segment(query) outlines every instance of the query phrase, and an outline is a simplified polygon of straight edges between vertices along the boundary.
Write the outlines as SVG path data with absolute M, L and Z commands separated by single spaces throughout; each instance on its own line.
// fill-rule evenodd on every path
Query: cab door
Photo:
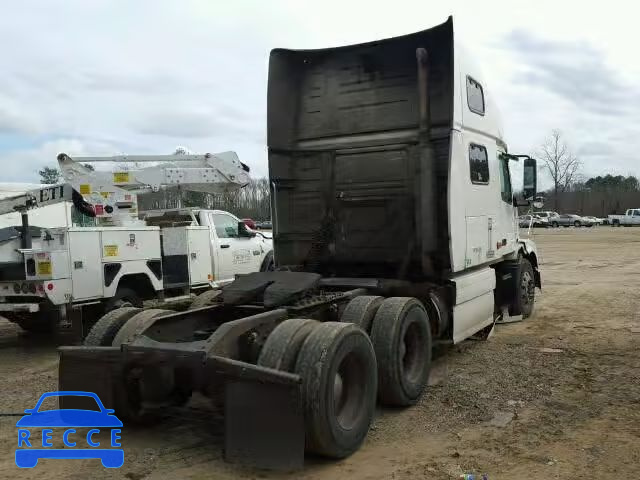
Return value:
M 496 230 L 494 237 L 496 243 L 495 247 L 497 252 L 497 257 L 506 254 L 514 248 L 518 237 L 517 211 L 513 204 L 513 198 L 512 185 L 508 159 L 502 157 L 503 150 L 498 147 L 497 154 L 497 161 L 500 186 L 500 197 Z
M 214 228 L 218 241 L 218 264 L 219 280 L 233 279 L 236 274 L 244 274 L 259 270 L 256 266 L 256 257 L 261 254 L 261 250 L 257 244 L 255 238 L 247 236 L 241 236 L 238 227 L 240 220 L 236 217 L 225 212 L 213 212 L 212 216 Z

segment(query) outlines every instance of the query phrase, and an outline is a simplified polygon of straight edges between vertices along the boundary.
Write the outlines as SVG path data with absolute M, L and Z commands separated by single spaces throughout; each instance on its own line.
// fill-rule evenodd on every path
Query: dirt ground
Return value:
M 365 444 L 354 456 L 338 463 L 307 459 L 305 471 L 283 475 L 247 469 L 223 463 L 221 456 L 222 427 L 219 419 L 198 411 L 187 417 L 169 418 L 147 430 L 122 429 L 125 463 L 120 470 L 105 470 L 97 460 L 42 460 L 34 470 L 19 470 L 14 463 L 14 450 L 17 444 L 16 417 L 0 417 L 0 478 L 126 478 L 131 480 L 177 478 L 402 479 L 451 479 L 463 473 L 487 474 L 489 479 L 596 479 L 638 478 L 640 471 L 640 229 L 598 227 L 593 229 L 563 229 L 534 232 L 542 260 L 543 292 L 537 299 L 534 316 L 525 322 L 498 326 L 489 341 L 469 341 L 448 349 L 436 360 L 430 389 L 417 406 L 400 411 L 380 410 Z M 10 324 L 0 322 L 0 413 L 16 413 L 33 406 L 42 392 L 56 389 L 57 356 L 54 342 L 26 337 Z

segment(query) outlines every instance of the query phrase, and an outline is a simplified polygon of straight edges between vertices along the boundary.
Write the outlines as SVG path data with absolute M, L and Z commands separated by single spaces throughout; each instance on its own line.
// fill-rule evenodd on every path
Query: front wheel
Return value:
M 581 222 L 579 221 L 575 221 L 574 223 L 574 227 L 578 228 L 581 227 Z
M 510 315 L 522 315 L 523 319 L 531 316 L 534 307 L 535 297 L 535 281 L 533 268 L 530 262 L 525 258 L 521 258 L 519 262 L 516 293 L 511 308 Z
M 551 226 L 554 228 L 558 228 L 559 226 L 558 222 L 555 221 L 551 223 Z

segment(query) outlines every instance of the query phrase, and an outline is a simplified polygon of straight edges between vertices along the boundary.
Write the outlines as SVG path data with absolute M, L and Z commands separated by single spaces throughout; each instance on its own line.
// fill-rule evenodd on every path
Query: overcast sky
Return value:
M 37 170 L 45 165 L 55 166 L 55 155 L 63 151 L 72 155 L 135 153 L 170 153 L 179 144 L 199 153 L 235 150 L 256 176 L 267 174 L 265 139 L 267 66 L 269 50 L 275 47 L 316 48 L 362 42 L 421 30 L 440 23 L 453 14 L 455 34 L 476 57 L 503 115 L 506 138 L 511 152 L 533 153 L 552 128 L 559 128 L 584 164 L 583 173 L 589 176 L 608 173 L 640 175 L 636 152 L 640 151 L 640 58 L 637 54 L 637 18 L 626 2 L 608 1 L 597 9 L 582 2 L 508 1 L 431 2 L 423 0 L 414 2 L 286 1 L 95 0 L 27 1 L 4 3 L 0 17 L 0 138 L 1 181 L 37 181 Z

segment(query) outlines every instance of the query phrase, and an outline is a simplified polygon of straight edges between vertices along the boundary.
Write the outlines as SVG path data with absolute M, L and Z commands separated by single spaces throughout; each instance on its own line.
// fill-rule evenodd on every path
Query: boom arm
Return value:
M 57 156 L 60 168 L 65 179 L 75 184 L 89 184 L 92 191 L 94 186 L 114 186 L 132 193 L 142 193 L 159 190 L 166 187 L 178 187 L 187 190 L 214 194 L 227 192 L 241 188 L 249 183 L 249 168 L 240 162 L 235 152 L 225 152 L 217 154 L 191 155 L 144 155 L 101 157 L 77 157 L 73 159 L 64 153 Z M 112 162 L 117 165 L 112 172 L 90 170 L 80 163 Z M 156 165 L 140 168 L 139 163 L 160 163 Z
M 62 174 L 67 183 L 58 184 L 35 189 L 0 200 L 0 215 L 13 212 L 25 213 L 29 210 L 70 200 L 82 214 L 116 224 L 137 222 L 137 194 L 157 191 L 163 188 L 175 187 L 187 190 L 214 194 L 237 190 L 249 183 L 249 168 L 240 162 L 235 152 L 224 152 L 217 154 L 191 155 L 149 155 L 98 157 L 78 157 L 74 159 L 61 152 L 57 158 Z M 117 166 L 111 171 L 94 171 L 81 163 L 112 162 Z M 138 164 L 151 162 L 157 164 L 141 168 Z
M 34 189 L 18 194 L 0 199 L 0 215 L 16 212 L 26 213 L 29 210 L 66 201 L 72 201 L 77 208 L 84 214 L 90 216 L 95 216 L 95 212 L 93 212 L 90 205 L 84 201 L 81 195 L 68 183 L 59 184 L 44 186 L 38 189 Z
M 178 154 L 170 155 L 146 155 L 72 158 L 64 153 L 58 154 L 58 162 L 63 176 L 84 199 L 92 205 L 99 222 L 119 225 L 138 223 L 137 194 L 158 191 L 163 188 L 179 188 L 190 191 L 217 194 L 240 189 L 250 182 L 249 168 L 240 162 L 235 152 L 225 152 L 217 154 L 191 155 Z M 110 162 L 116 164 L 111 171 L 99 171 L 88 168 L 82 163 Z M 153 163 L 153 165 L 141 167 L 143 163 Z

